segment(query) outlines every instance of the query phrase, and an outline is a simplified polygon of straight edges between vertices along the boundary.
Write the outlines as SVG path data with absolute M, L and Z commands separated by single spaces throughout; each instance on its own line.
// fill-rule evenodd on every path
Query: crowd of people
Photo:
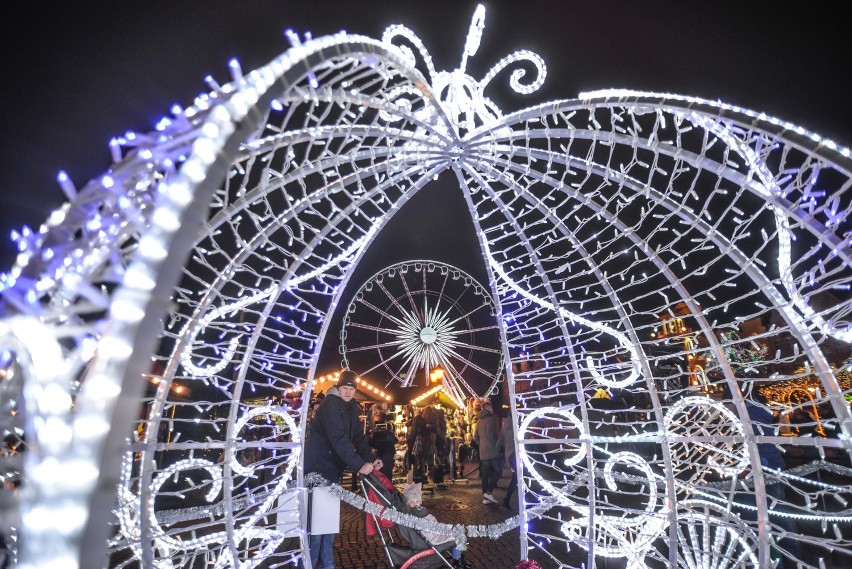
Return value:
M 465 476 L 465 465 L 475 465 L 483 481 L 483 503 L 497 503 L 493 496 L 493 491 L 506 463 L 514 467 L 514 443 L 512 436 L 511 422 L 499 416 L 489 399 L 470 397 L 463 409 L 442 405 L 439 399 L 424 407 L 405 406 L 399 413 L 400 417 L 394 417 L 383 403 L 375 404 L 364 427 L 371 445 L 384 462 L 383 472 L 389 479 L 404 478 L 406 482 L 424 484 L 430 482 L 439 488 L 445 487 L 447 479 L 455 480 Z M 507 508 L 512 497 L 510 493 L 503 502 Z
M 499 416 L 490 399 L 470 397 L 462 409 L 442 405 L 439 399 L 424 407 L 407 406 L 392 411 L 385 403 L 375 403 L 364 409 L 354 399 L 356 388 L 356 374 L 344 369 L 336 385 L 312 402 L 305 445 L 304 474 L 318 473 L 326 480 L 339 484 L 346 470 L 351 473 L 354 491 L 358 475 L 368 475 L 375 471 L 381 472 L 388 480 L 420 485 L 431 481 L 439 489 L 445 486 L 447 476 L 454 480 L 478 469 L 481 480 L 483 504 L 498 504 L 494 491 L 507 461 L 514 474 L 502 503 L 508 509 L 517 486 L 517 476 L 515 472 L 513 430 L 509 419 Z M 311 534 L 309 542 L 313 568 L 334 568 L 334 534 Z M 454 567 L 466 567 L 463 560 L 455 560 Z M 466 472 L 465 464 L 475 466 Z
M 464 464 L 483 465 L 489 484 L 485 489 L 493 489 L 490 477 L 501 474 L 504 465 L 513 466 L 514 444 L 509 420 L 495 412 L 491 401 L 486 398 L 469 397 L 462 409 L 444 403 L 437 397 L 426 406 L 407 405 L 393 408 L 384 402 L 356 404 L 366 440 L 383 464 L 381 471 L 389 479 L 404 479 L 408 482 L 431 483 L 442 488 L 448 479 L 455 480 L 465 476 Z M 308 418 L 309 425 L 327 394 L 319 393 L 312 402 Z M 486 422 L 479 427 L 481 418 Z

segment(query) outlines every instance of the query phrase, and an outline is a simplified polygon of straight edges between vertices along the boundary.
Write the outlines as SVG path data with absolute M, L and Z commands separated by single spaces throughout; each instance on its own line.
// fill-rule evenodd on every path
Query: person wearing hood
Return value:
M 365 475 L 382 468 L 383 462 L 374 456 L 360 420 L 358 407 L 354 399 L 357 375 L 349 370 L 343 370 L 340 375 L 337 386 L 330 388 L 316 411 L 305 440 L 305 454 L 304 471 L 306 475 L 315 472 L 327 480 L 339 484 L 345 468 L 349 467 L 352 472 Z M 312 566 L 318 569 L 334 569 L 334 534 L 311 535 L 309 541 Z
M 502 473 L 502 462 L 500 456 L 500 449 L 497 442 L 500 431 L 500 423 L 498 418 L 494 413 L 491 401 L 486 399 L 482 404 L 482 409 L 478 416 L 474 438 L 479 448 L 480 468 L 483 496 L 483 504 L 496 504 L 499 502 L 493 497 L 493 492 Z

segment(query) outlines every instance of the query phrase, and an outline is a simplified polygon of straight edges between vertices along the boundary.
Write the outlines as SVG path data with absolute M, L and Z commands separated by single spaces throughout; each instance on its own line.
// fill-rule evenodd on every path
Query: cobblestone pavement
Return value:
M 514 502 L 509 510 L 498 504 L 486 505 L 482 503 L 480 480 L 476 472 L 472 472 L 467 478 L 454 482 L 447 480 L 446 489 L 428 490 L 429 486 L 424 487 L 423 504 L 440 522 L 468 524 L 497 524 L 517 514 L 517 506 Z M 364 513 L 342 502 L 341 509 L 341 532 L 335 541 L 336 566 L 341 569 L 390 569 L 379 536 L 366 536 Z M 469 540 L 465 558 L 475 569 L 514 569 L 520 560 L 519 530 L 515 529 L 505 533 L 499 539 L 473 538 Z M 501 502 L 510 478 L 508 469 L 493 494 Z

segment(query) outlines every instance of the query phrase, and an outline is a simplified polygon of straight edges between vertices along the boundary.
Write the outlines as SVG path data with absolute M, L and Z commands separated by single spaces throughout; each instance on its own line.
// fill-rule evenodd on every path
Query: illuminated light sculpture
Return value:
M 541 57 L 522 51 L 501 60 L 478 82 L 467 73 L 467 60 L 476 55 L 485 19 L 481 6 L 475 13 L 458 69 L 438 73 L 422 43 L 407 27 L 391 27 L 381 41 L 345 34 L 300 41 L 266 66 L 248 73 L 231 61 L 232 81 L 200 96 L 188 108 L 174 107 L 151 133 L 128 133 L 109 144 L 115 165 L 79 190 L 62 174 L 58 180 L 69 199 L 38 232 L 20 231 L 18 262 L 2 280 L 4 300 L 23 315 L 3 322 L 2 337 L 27 381 L 17 398 L 28 411 L 27 436 L 52 442 L 32 449 L 23 466 L 32 493 L 20 502 L 20 567 L 101 566 L 108 536 L 113 560 L 139 567 L 246 567 L 303 560 L 305 487 L 299 468 L 308 397 L 297 410 L 245 403 L 313 381 L 330 320 L 363 253 L 410 198 L 445 170 L 454 173 L 471 212 L 498 315 L 518 444 L 521 555 L 555 567 L 600 566 L 602 558 L 621 558 L 626 566 L 769 567 L 773 550 L 808 567 L 848 565 L 852 555 L 852 471 L 839 462 L 849 454 L 852 415 L 823 346 L 830 341 L 849 342 L 849 297 L 815 310 L 817 296 L 847 290 L 852 279 L 850 150 L 794 125 L 723 103 L 673 95 L 610 90 L 505 114 L 483 92 L 507 65 L 532 66 L 536 76 L 524 84 L 522 68 L 513 70 L 509 84 L 516 92 L 533 93 L 546 76 Z M 755 390 L 790 378 L 799 364 L 820 383 L 814 398 L 826 436 L 778 437 L 750 418 L 748 404 Z M 683 303 L 717 401 L 695 394 L 678 365 L 684 355 L 650 336 L 658 316 Z M 785 345 L 741 375 L 726 355 L 731 335 L 745 319 L 772 317 L 778 321 L 759 340 Z M 757 444 L 781 444 L 804 463 L 793 469 L 762 468 Z M 162 372 L 142 419 L 137 418 L 153 355 Z M 63 345 L 62 360 L 49 367 L 34 354 L 52 350 L 51 335 Z M 470 527 L 464 535 L 494 537 L 506 527 Z M 175 381 L 191 387 L 191 401 L 172 396 Z M 49 493 L 58 471 L 68 475 L 59 495 Z M 140 442 L 126 442 L 140 420 L 145 426 Z M 109 533 L 118 485 L 117 533 Z M 601 386 L 614 393 L 609 401 L 591 397 Z M 31 333 L 35 319 L 51 333 Z

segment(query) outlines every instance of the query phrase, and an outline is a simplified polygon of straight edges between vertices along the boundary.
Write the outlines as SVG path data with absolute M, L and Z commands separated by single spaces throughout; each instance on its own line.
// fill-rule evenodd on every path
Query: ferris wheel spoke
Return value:
M 458 388 L 459 385 L 463 386 L 471 395 L 477 395 L 476 392 L 463 378 L 451 361 L 447 359 L 443 359 L 441 362 L 450 381 Z
M 466 313 L 461 315 L 451 322 L 449 324 L 453 325 L 463 320 L 467 319 L 472 315 L 484 308 L 491 305 L 483 303 L 471 310 Z M 493 328 L 497 328 L 494 325 Z
M 395 323 L 400 327 L 404 327 L 405 323 L 395 316 L 367 301 L 362 298 L 362 299 L 356 301 L 361 304 L 371 309 L 380 315 Z
M 363 371 L 360 375 L 366 375 L 372 372 L 381 367 L 389 368 L 388 364 L 393 360 L 399 357 L 401 357 L 402 353 L 397 351 L 393 353 L 390 357 L 385 358 L 380 356 L 380 360 L 379 363 L 368 369 Z M 385 386 L 389 385 L 389 383 Z
M 468 333 L 485 332 L 491 330 L 495 330 L 496 332 L 500 328 L 496 325 L 485 326 L 475 328 L 461 329 L 457 331 L 460 333 Z
M 444 277 L 443 281 L 439 290 L 439 295 L 438 293 L 439 298 L 443 298 L 444 296 L 444 291 L 445 291 L 450 278 L 450 272 L 449 270 L 443 275 Z M 425 278 L 424 281 L 425 283 Z
M 352 328 L 355 328 L 392 335 L 398 334 L 398 331 L 362 323 L 352 322 L 348 325 Z
M 417 347 L 414 347 L 403 350 L 399 352 L 404 359 L 404 365 L 408 364 L 409 362 L 415 365 L 420 366 L 424 358 L 423 350 Z
M 453 350 L 451 346 L 446 345 L 443 341 L 440 341 L 428 347 L 428 349 L 436 354 L 438 354 L 442 357 L 447 357 L 452 354 L 453 354 Z
M 425 314 L 421 314 L 417 305 L 417 304 L 405 278 L 400 278 L 407 298 L 411 307 L 412 313 L 416 316 L 419 323 L 423 323 L 426 317 Z
M 442 389 L 448 393 L 450 397 L 458 402 L 463 404 L 463 403 L 467 396 L 457 383 L 451 379 L 445 378 L 442 385 Z
M 411 355 L 403 363 L 396 372 L 396 377 L 402 378 L 402 386 L 406 387 L 410 386 L 414 376 L 419 366 L 416 358 Z M 407 367 L 408 369 L 403 377 L 402 370 Z
M 401 314 L 410 314 L 399 302 L 395 295 L 392 294 L 383 283 L 378 281 L 375 283 L 378 288 L 384 292 L 387 297 L 391 302 L 397 309 Z M 415 313 L 414 315 L 420 324 L 420 315 Z M 403 279 L 401 275 L 401 279 L 404 283 L 404 277 Z
M 349 352 L 361 352 L 363 351 L 380 349 L 381 348 L 394 347 L 399 346 L 405 342 L 402 340 L 397 340 L 378 344 L 374 344 L 363 346 L 347 348 Z
M 449 319 L 448 311 L 443 313 L 439 313 L 439 309 L 436 305 L 430 316 L 431 325 L 435 328 L 449 331 L 453 329 L 450 323 L 448 323 Z
M 493 375 L 472 361 L 456 352 L 452 352 L 455 358 L 463 363 L 468 367 L 473 369 L 477 371 L 481 374 L 486 377 L 490 377 Z
M 447 345 L 449 349 L 456 350 L 460 348 L 481 352 L 496 354 L 500 354 L 503 352 L 499 349 L 487 347 L 465 342 L 458 340 L 447 339 L 442 341 L 441 343 Z

